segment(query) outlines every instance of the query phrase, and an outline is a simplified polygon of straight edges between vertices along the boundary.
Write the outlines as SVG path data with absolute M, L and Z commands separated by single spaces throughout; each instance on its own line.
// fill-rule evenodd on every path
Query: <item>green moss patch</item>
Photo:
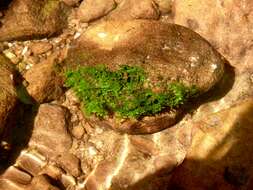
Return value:
M 70 70 L 65 73 L 66 78 L 65 83 L 66 87 L 72 88 L 82 103 L 82 108 L 85 114 L 88 115 L 94 114 L 99 117 L 103 118 L 110 115 L 114 115 L 120 118 L 138 118 L 143 116 L 156 114 L 166 109 L 174 109 L 186 103 L 187 101 L 198 93 L 197 87 L 188 87 L 179 82 L 174 82 L 164 85 L 167 87 L 157 92 L 154 91 L 152 85 L 149 83 L 148 76 L 142 68 L 125 65 L 121 66 L 118 70 L 114 71 L 109 70 L 105 65 L 98 65 L 96 66 L 91 66 L 81 67 L 75 70 Z

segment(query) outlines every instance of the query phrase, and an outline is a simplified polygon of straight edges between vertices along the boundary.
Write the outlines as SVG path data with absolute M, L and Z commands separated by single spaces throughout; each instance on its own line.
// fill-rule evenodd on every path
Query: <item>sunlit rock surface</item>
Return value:
M 22 125 L 19 124 L 20 134 L 27 137 L 27 143 L 22 140 L 18 141 L 23 147 L 16 154 L 9 167 L 1 172 L 0 181 L 0 190 L 39 190 L 43 189 L 64 190 L 94 190 L 98 189 L 103 190 L 111 189 L 116 190 L 124 189 L 143 190 L 166 190 L 170 189 L 197 190 L 215 189 L 224 190 L 253 189 L 252 162 L 252 129 L 253 123 L 252 119 L 253 111 L 252 98 L 253 92 L 252 83 L 253 79 L 252 74 L 252 29 L 253 25 L 252 12 L 252 1 L 228 0 L 206 1 L 188 0 L 182 1 L 157 0 L 153 1 L 147 1 L 146 12 L 138 8 L 138 2 L 124 7 L 129 7 L 130 12 L 134 9 L 138 11 L 130 15 L 120 15 L 125 18 L 130 19 L 137 15 L 147 16 L 151 19 L 158 19 L 157 14 L 162 15 L 160 20 L 189 27 L 208 40 L 228 61 L 234 68 L 228 67 L 222 79 L 215 88 L 204 97 L 205 103 L 199 101 L 193 112 L 172 128 L 150 135 L 121 135 L 107 128 L 102 128 L 88 123 L 83 117 L 79 107 L 80 103 L 71 91 L 67 91 L 66 96 L 52 104 L 45 104 L 38 108 L 34 107 L 34 113 L 25 110 L 25 117 L 33 120 Z M 71 37 L 63 40 L 76 40 L 82 35 L 77 21 L 73 21 L 77 30 Z M 31 133 L 37 129 L 37 138 L 30 138 L 28 131 Z M 126 0 L 115 0 L 118 6 L 125 4 Z M 46 39 L 59 44 L 58 39 Z M 6 45 L 0 44 L 1 50 L 6 49 Z M 4 14 L 0 11 L 0 22 Z M 104 38 L 105 34 L 101 33 L 99 37 Z M 40 133 L 44 140 L 39 139 Z M 117 11 L 118 7 L 109 14 Z M 148 6 L 155 2 L 155 6 Z M 108 49 L 108 43 L 104 46 Z M 37 120 L 33 123 L 35 116 Z
M 183 164 L 175 171 L 172 182 L 171 189 L 222 189 L 252 189 L 253 180 L 252 173 L 252 144 L 250 140 L 252 132 L 252 115 L 253 109 L 252 105 L 253 87 L 253 82 L 252 78 L 253 70 L 253 55 L 252 51 L 253 43 L 252 39 L 253 21 L 253 2 L 249 0 L 243 1 L 202 1 L 188 0 L 186 1 L 176 1 L 174 5 L 174 13 L 173 22 L 189 27 L 196 31 L 209 40 L 224 56 L 235 69 L 234 81 L 231 86 L 229 91 L 222 98 L 209 97 L 209 102 L 199 107 L 193 118 L 196 122 L 193 128 L 194 132 L 192 146 Z M 232 75 L 228 75 L 227 80 L 228 86 L 233 80 Z M 224 89 L 218 87 L 218 92 Z
M 4 11 L 4 15 L 1 21 L 0 32 L 0 41 L 15 40 L 20 39 L 24 40 L 25 39 L 30 39 L 51 36 L 54 34 L 60 33 L 64 27 L 66 27 L 67 23 L 67 19 L 68 9 L 67 5 L 57 0 L 42 0 L 44 1 L 38 0 L 13 0 L 10 4 L 8 9 Z
M 169 24 L 165 24 L 161 22 L 144 20 L 134 20 L 122 22 L 120 21 L 106 21 L 90 27 L 73 45 L 68 52 L 68 57 L 65 61 L 66 69 L 75 69 L 76 67 L 88 65 L 104 64 L 109 68 L 113 70 L 122 65 L 141 66 L 147 74 L 148 78 L 154 89 L 161 80 L 168 82 L 179 81 L 190 87 L 194 86 L 199 90 L 199 94 L 203 94 L 215 86 L 221 79 L 225 71 L 225 59 L 216 51 L 202 37 L 188 29 L 177 25 Z M 179 109 L 174 110 L 170 110 L 154 116 L 148 116 L 136 121 L 127 119 L 120 123 L 116 121 L 115 117 L 102 121 L 96 118 L 88 118 L 91 122 L 96 123 L 101 126 L 107 126 L 119 131 L 131 134 L 135 134 L 154 133 L 171 126 L 177 122 L 183 112 Z

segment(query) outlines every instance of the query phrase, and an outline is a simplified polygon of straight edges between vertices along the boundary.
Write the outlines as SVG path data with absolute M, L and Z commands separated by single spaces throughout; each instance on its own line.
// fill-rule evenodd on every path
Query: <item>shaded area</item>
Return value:
M 12 1 L 13 0 L 1 0 L 0 3 L 0 10 L 6 9 Z
M 171 173 L 171 169 L 159 171 L 148 177 L 140 181 L 128 189 L 135 190 L 139 189 L 149 181 L 150 190 L 175 190 L 210 190 L 214 189 L 219 190 L 236 190 L 240 189 L 249 190 L 253 188 L 253 164 L 253 150 L 252 141 L 253 135 L 252 131 L 253 121 L 253 100 L 249 99 L 231 108 L 208 116 L 201 121 L 196 122 L 194 125 L 194 132 L 192 145 L 184 162 Z M 215 118 L 217 123 L 213 126 L 213 121 Z
M 0 175 L 10 166 L 14 164 L 16 159 L 20 154 L 20 153 L 27 145 L 31 136 L 33 128 L 34 119 L 37 113 L 38 107 L 33 99 L 29 95 L 22 83 L 16 84 L 16 89 L 19 100 L 12 114 L 14 117 L 9 118 L 7 121 L 7 125 L 1 137 L 1 141 L 6 143 L 6 147 L 1 147 L 0 152 Z M 18 76 L 19 81 L 22 81 L 21 76 Z

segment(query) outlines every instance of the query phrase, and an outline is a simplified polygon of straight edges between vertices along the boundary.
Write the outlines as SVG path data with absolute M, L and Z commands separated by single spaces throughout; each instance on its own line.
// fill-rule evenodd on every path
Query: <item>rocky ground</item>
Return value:
M 0 152 L 1 167 L 0 190 L 21 190 L 25 189 L 36 190 L 64 190 L 110 190 L 130 189 L 135 190 L 162 190 L 173 189 L 198 190 L 215 189 L 222 190 L 253 189 L 253 146 L 252 142 L 253 110 L 253 49 L 253 4 L 251 0 L 239 1 L 219 0 L 215 1 L 179 0 L 84 0 L 17 0 L 9 1 L 0 1 L 0 133 L 1 137 Z M 171 127 L 152 134 L 132 135 L 120 133 L 96 122 L 87 120 L 80 110 L 80 103 L 72 91 L 63 87 L 63 80 L 60 74 L 63 68 L 72 67 L 76 64 L 95 64 L 102 61 L 108 65 L 137 63 L 166 76 L 178 78 L 189 84 L 197 84 L 204 94 L 197 100 L 177 123 Z M 185 28 L 172 25 L 170 23 L 182 25 L 200 34 L 202 37 Z

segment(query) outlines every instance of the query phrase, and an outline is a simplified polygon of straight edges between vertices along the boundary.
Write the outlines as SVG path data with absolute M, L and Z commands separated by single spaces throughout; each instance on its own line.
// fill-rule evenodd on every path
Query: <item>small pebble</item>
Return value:
M 75 138 L 80 139 L 82 138 L 85 131 L 84 130 L 83 126 L 79 125 L 74 127 L 73 126 L 72 133 L 72 134 Z

